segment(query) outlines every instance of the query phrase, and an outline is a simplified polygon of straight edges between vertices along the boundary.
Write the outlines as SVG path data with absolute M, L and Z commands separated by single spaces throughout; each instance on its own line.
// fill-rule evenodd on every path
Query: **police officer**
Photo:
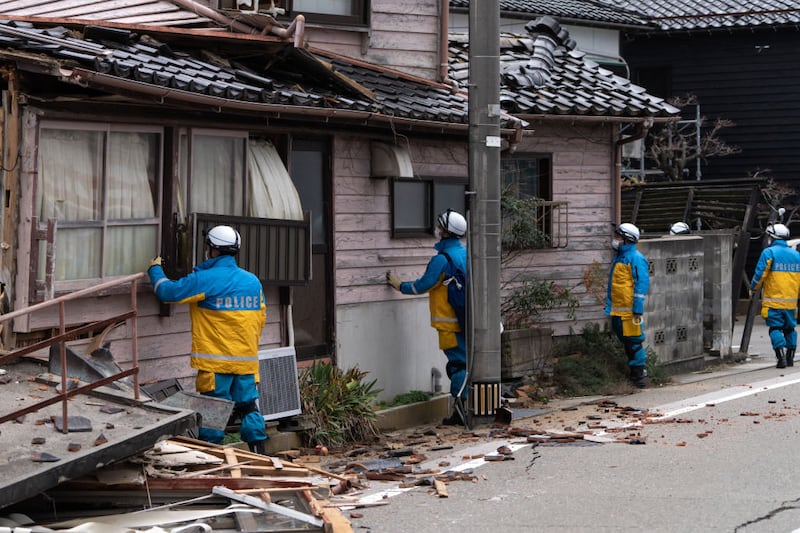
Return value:
M 256 276 L 237 265 L 235 255 L 239 252 L 241 240 L 239 233 L 229 226 L 219 225 L 206 232 L 205 247 L 205 261 L 196 266 L 193 272 L 175 281 L 168 279 L 162 269 L 160 256 L 152 260 L 148 272 L 156 296 L 164 303 L 189 303 L 192 326 L 192 349 L 190 365 L 197 370 L 196 391 L 209 396 L 235 401 L 234 411 L 242 417 L 240 431 L 242 440 L 248 443 L 251 451 L 265 454 L 264 442 L 267 438 L 264 420 L 257 407 L 258 393 L 257 384 L 259 339 L 266 320 L 266 306 L 261 282 Z M 199 438 L 220 445 L 224 436 L 223 430 L 200 427 Z
M 386 275 L 388 284 L 397 290 L 407 295 L 429 293 L 429 305 L 431 320 L 431 326 L 437 330 L 439 338 L 439 348 L 443 350 L 447 359 L 446 372 L 451 383 L 450 392 L 454 399 L 454 410 L 451 416 L 441 421 L 445 425 L 465 425 L 466 415 L 463 403 L 468 394 L 466 381 L 467 371 L 466 338 L 458 323 L 455 312 L 448 302 L 448 289 L 442 282 L 449 257 L 462 272 L 466 272 L 466 249 L 461 240 L 467 230 L 467 222 L 464 216 L 450 208 L 437 216 L 437 233 L 440 239 L 434 247 L 438 253 L 431 258 L 422 277 L 412 282 L 403 282 L 389 271 Z
M 612 330 L 622 343 L 628 360 L 631 382 L 639 388 L 646 387 L 646 353 L 643 343 L 645 339 L 643 324 L 644 301 L 649 288 L 649 265 L 647 259 L 636 249 L 640 234 L 639 228 L 630 223 L 623 223 L 616 228 L 612 244 L 615 253 L 609 274 L 605 312 L 611 319 Z
M 770 339 L 777 359 L 777 368 L 783 368 L 794 365 L 794 357 L 797 344 L 796 320 L 798 294 L 800 290 L 800 253 L 788 246 L 787 241 L 790 236 L 790 230 L 783 224 L 778 223 L 767 226 L 769 245 L 761 252 L 750 287 L 751 295 L 763 287 L 761 314 L 769 328 Z

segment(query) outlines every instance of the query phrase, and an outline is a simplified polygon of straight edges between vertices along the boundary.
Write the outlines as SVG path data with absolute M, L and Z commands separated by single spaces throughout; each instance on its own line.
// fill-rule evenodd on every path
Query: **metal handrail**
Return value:
M 0 357 L 0 364 L 12 361 L 28 353 L 60 343 L 61 373 L 61 392 L 48 399 L 4 415 L 0 415 L 0 424 L 58 402 L 62 401 L 62 433 L 68 433 L 68 401 L 70 397 L 86 392 L 131 375 L 133 375 L 134 397 L 137 402 L 140 398 L 138 369 L 137 290 L 137 281 L 145 277 L 146 273 L 137 273 L 73 292 L 18 310 L 0 316 L 0 324 L 15 318 L 57 305 L 59 306 L 59 334 L 34 345 L 18 349 Z M 67 391 L 67 374 L 66 347 L 65 341 L 84 332 L 96 330 L 101 324 L 110 324 L 127 318 L 131 318 L 131 337 L 132 365 L 130 369 L 108 376 L 98 381 Z M 127 283 L 131 283 L 131 307 L 129 311 L 106 320 L 73 329 L 67 333 L 65 323 L 65 302 L 74 300 Z

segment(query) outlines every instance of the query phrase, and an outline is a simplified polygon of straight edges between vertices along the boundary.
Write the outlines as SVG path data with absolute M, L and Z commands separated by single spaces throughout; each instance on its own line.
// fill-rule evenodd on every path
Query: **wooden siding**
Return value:
M 538 250 L 518 260 L 514 267 L 503 273 L 507 279 L 519 272 L 534 272 L 542 279 L 550 279 L 572 289 L 581 302 L 576 321 L 569 320 L 563 311 L 558 310 L 546 315 L 557 335 L 568 334 L 571 327 L 579 332 L 585 323 L 605 321 L 602 305 L 583 285 L 584 274 L 597 261 L 606 272 L 611 256 L 609 244 L 611 238 L 613 165 L 612 161 L 614 125 L 555 125 L 535 124 L 535 134 L 524 138 L 515 153 L 553 153 L 553 200 L 569 202 L 569 247 L 562 249 Z M 434 238 L 395 239 L 391 235 L 390 180 L 369 178 L 369 139 L 337 138 L 333 152 L 336 156 L 334 183 L 334 219 L 336 304 L 343 305 L 395 299 L 401 297 L 385 284 L 385 272 L 392 269 L 401 279 L 410 280 L 420 277 L 433 252 Z M 468 156 L 466 144 L 439 142 L 411 142 L 409 147 L 415 175 L 468 176 Z
M 796 28 L 775 30 L 718 32 L 693 35 L 679 34 L 652 34 L 623 40 L 623 55 L 630 64 L 635 79 L 638 69 L 657 68 L 671 74 L 671 90 L 665 97 L 690 93 L 699 96 L 701 114 L 712 120 L 718 117 L 734 121 L 736 126 L 722 131 L 720 135 L 727 143 L 740 146 L 742 153 L 724 158 L 712 158 L 702 167 L 703 179 L 721 179 L 744 178 L 759 170 L 770 170 L 773 177 L 800 187 L 797 171 L 800 166 L 800 92 L 800 71 L 797 67 L 800 54 L 800 41 Z
M 138 295 L 137 342 L 141 382 L 145 383 L 177 377 L 187 389 L 194 390 L 193 379 L 197 372 L 189 366 L 189 356 L 191 349 L 191 324 L 188 305 L 172 305 L 172 316 L 159 316 L 160 305 L 147 282 Z M 83 324 L 119 314 L 130 308 L 130 299 L 128 294 L 86 299 L 68 302 L 65 306 L 65 315 L 69 324 Z M 280 314 L 277 288 L 268 288 L 265 295 L 267 299 L 267 323 L 261 335 L 262 347 L 277 346 L 281 337 Z M 124 368 L 129 368 L 132 360 L 130 336 L 132 324 L 128 321 L 111 331 L 105 338 L 117 363 Z M 58 308 L 54 307 L 31 315 L 30 325 L 33 330 L 44 330 L 58 327 Z M 67 343 L 80 353 L 95 339 L 91 337 Z M 44 352 L 38 355 L 46 356 Z
M 430 80 L 437 80 L 439 65 L 440 3 L 435 0 L 371 0 L 371 24 L 369 30 L 351 30 L 340 28 L 335 29 L 316 26 L 310 23 L 306 27 L 306 42 L 311 46 L 359 59 L 401 71 Z
M 553 154 L 553 200 L 569 202 L 569 243 L 566 248 L 537 250 L 516 259 L 513 265 L 503 270 L 503 279 L 507 281 L 519 274 L 533 273 L 540 279 L 552 280 L 570 290 L 581 301 L 574 320 L 568 319 L 565 310 L 555 310 L 544 314 L 544 320 L 557 336 L 569 334 L 571 330 L 579 333 L 586 323 L 605 323 L 603 304 L 585 286 L 584 277 L 594 264 L 602 278 L 606 274 L 611 257 L 610 242 L 614 208 L 612 203 L 613 165 L 613 140 L 616 127 L 609 124 L 592 125 L 542 122 L 533 124 L 533 136 L 525 136 L 515 152 L 516 157 L 527 152 Z M 504 284 L 505 291 L 510 285 Z
M 369 178 L 370 158 L 370 139 L 355 137 L 337 137 L 334 146 L 334 222 L 336 305 L 389 300 L 400 296 L 385 284 L 385 274 L 387 270 L 395 271 L 402 279 L 414 279 L 419 276 L 433 253 L 434 238 L 412 238 L 394 239 L 391 234 L 391 202 L 390 197 L 391 179 Z M 468 176 L 466 143 L 422 142 L 410 140 L 409 149 L 415 175 L 436 176 Z

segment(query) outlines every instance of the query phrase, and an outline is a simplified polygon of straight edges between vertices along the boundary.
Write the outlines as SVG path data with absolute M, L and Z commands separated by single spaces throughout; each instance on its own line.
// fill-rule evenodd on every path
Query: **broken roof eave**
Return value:
M 194 93 L 168 87 L 163 87 L 100 73 L 82 68 L 61 70 L 61 77 L 63 81 L 102 90 L 120 90 L 157 99 L 162 103 L 170 102 L 206 106 L 220 113 L 227 110 L 234 111 L 246 111 L 260 113 L 267 115 L 290 115 L 296 117 L 306 117 L 311 116 L 328 119 L 354 120 L 369 123 L 379 123 L 392 126 L 406 126 L 409 130 L 416 128 L 430 130 L 467 132 L 469 127 L 468 123 L 452 123 L 432 121 L 386 115 L 372 111 L 361 111 L 280 104 L 241 101 Z M 509 136 L 515 131 L 507 128 L 503 133 Z

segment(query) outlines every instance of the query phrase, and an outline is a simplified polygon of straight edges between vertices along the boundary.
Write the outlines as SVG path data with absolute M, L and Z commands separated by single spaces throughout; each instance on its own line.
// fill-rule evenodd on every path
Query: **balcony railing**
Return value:
M 49 347 L 57 343 L 60 344 L 61 383 L 60 392 L 56 391 L 52 397 L 4 415 L 0 412 L 0 424 L 6 422 L 56 403 L 62 402 L 63 433 L 68 433 L 68 400 L 72 397 L 129 376 L 133 376 L 133 393 L 136 400 L 140 399 L 138 371 L 137 322 L 137 282 L 144 277 L 145 273 L 137 273 L 85 289 L 77 291 L 0 316 L 0 324 L 53 306 L 59 306 L 59 333 L 47 339 L 0 356 L 0 366 L 11 362 L 23 356 Z M 132 361 L 131 368 L 79 387 L 68 390 L 68 373 L 66 351 L 66 341 L 88 332 L 98 331 L 110 325 L 127 319 L 131 319 L 131 347 Z M 130 284 L 130 309 L 126 312 L 107 319 L 66 330 L 65 303 L 125 284 Z

